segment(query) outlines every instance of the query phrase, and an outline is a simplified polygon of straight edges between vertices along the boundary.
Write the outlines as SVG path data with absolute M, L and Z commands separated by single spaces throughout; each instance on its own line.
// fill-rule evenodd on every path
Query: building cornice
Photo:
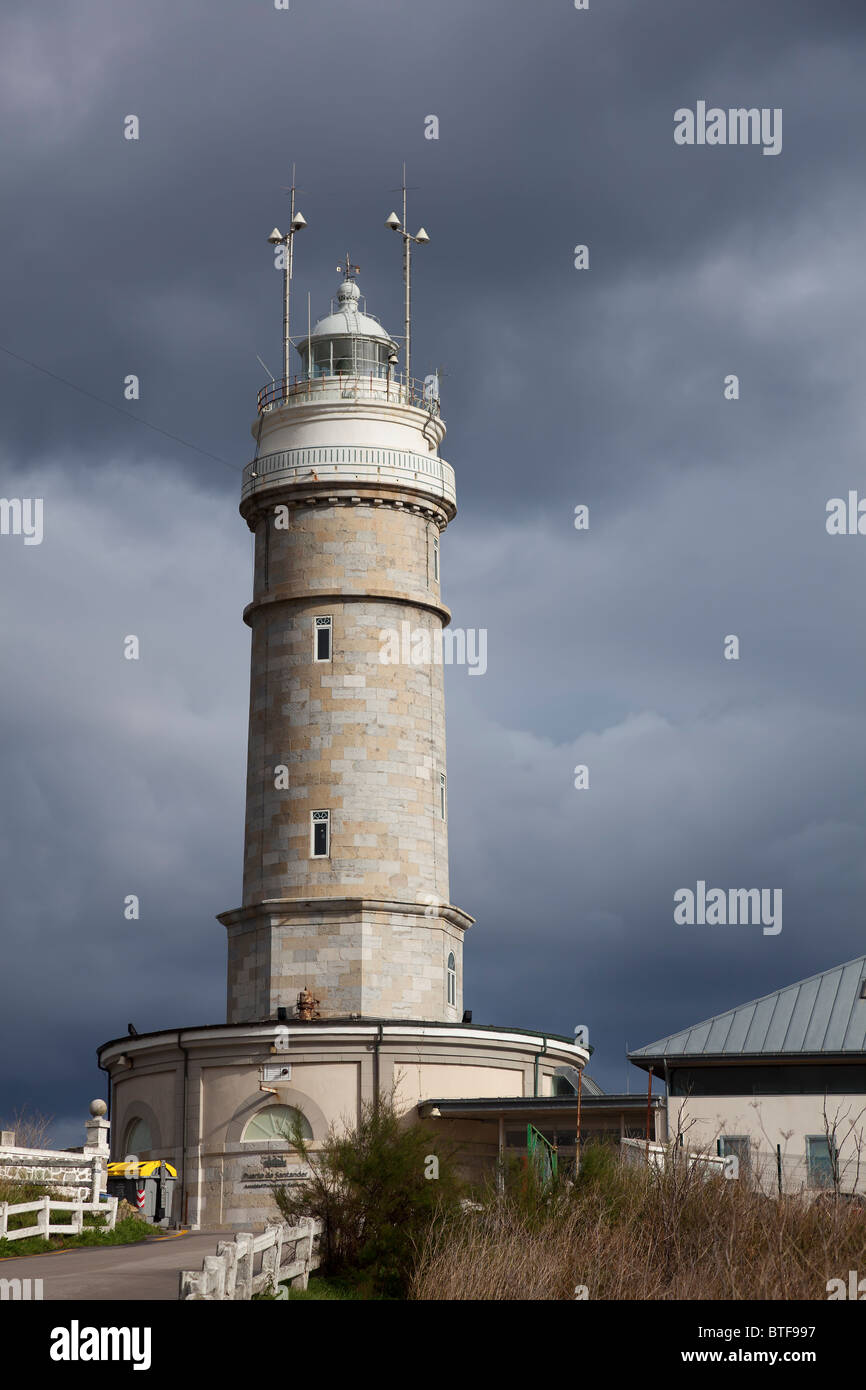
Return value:
M 444 627 L 451 623 L 452 612 L 444 605 L 436 602 L 425 596 L 409 591 L 369 588 L 362 592 L 354 593 L 336 589 L 330 591 L 314 590 L 301 586 L 288 584 L 275 587 L 246 606 L 243 613 L 244 622 L 251 626 L 252 615 L 262 607 L 296 602 L 313 603 L 325 605 L 349 602 L 383 602 L 420 608 L 433 613 L 440 618 Z
M 288 920 L 312 913 L 344 917 L 348 914 L 374 913 L 383 912 L 423 918 L 429 923 L 432 916 L 443 919 L 464 932 L 474 925 L 475 919 L 453 904 L 432 904 L 410 900 L 383 900 L 358 897 L 293 898 L 267 899 L 218 914 L 217 920 L 227 927 L 239 925 L 256 918 L 282 917 Z
M 585 1066 L 589 1060 L 589 1051 L 562 1037 L 522 1030 L 482 1025 L 384 1020 L 334 1021 L 318 1020 L 302 1023 L 295 1020 L 285 1024 L 275 1022 L 206 1025 L 198 1028 L 164 1030 L 154 1033 L 110 1040 L 99 1047 L 97 1053 L 101 1067 L 110 1066 L 122 1055 L 132 1057 L 202 1045 L 231 1043 L 248 1050 L 248 1043 L 271 1044 L 278 1030 L 285 1042 L 287 1057 L 304 1051 L 304 1045 L 330 1042 L 367 1047 L 373 1043 L 399 1045 L 436 1042 L 495 1048 L 503 1044 L 525 1050 L 528 1056 L 566 1057 Z

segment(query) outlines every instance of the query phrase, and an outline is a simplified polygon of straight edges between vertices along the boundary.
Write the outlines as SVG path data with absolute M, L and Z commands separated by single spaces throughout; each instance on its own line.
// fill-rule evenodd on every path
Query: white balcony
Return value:
M 323 482 L 400 486 L 424 493 L 448 506 L 456 508 L 456 497 L 454 469 L 442 459 L 408 451 L 360 446 L 319 446 L 286 450 L 264 455 L 248 464 L 243 471 L 242 501 L 272 486 L 289 484 L 312 485 Z

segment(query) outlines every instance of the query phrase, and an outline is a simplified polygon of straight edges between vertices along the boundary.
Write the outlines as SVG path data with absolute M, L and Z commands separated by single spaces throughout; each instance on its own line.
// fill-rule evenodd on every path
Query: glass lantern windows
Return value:
M 315 340 L 312 344 L 312 377 L 343 376 L 352 377 L 362 375 L 384 377 L 388 369 L 389 344 L 358 336 L 347 335 L 339 337 Z M 306 372 L 308 343 L 302 342 L 297 346 Z

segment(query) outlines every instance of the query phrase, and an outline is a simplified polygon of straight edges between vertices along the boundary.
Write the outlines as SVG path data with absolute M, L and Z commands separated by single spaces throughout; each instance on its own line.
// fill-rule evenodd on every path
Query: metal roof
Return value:
M 488 1115 L 510 1115 L 516 1119 L 528 1116 L 565 1114 L 571 1116 L 575 1111 L 576 1097 L 503 1097 L 426 1099 L 418 1103 L 417 1111 L 427 1118 L 435 1110 L 443 1117 L 483 1118 Z M 647 1109 L 647 1097 L 636 1094 L 625 1095 L 617 1094 L 583 1097 L 582 1108 L 589 1113 L 611 1111 L 634 1110 L 643 1115 Z M 651 1108 L 660 1109 L 667 1103 L 661 1093 L 652 1095 Z
M 863 1053 L 866 1048 L 866 999 L 859 997 L 866 973 L 866 954 L 861 956 L 628 1053 L 633 1062 L 665 1058 L 778 1056 Z

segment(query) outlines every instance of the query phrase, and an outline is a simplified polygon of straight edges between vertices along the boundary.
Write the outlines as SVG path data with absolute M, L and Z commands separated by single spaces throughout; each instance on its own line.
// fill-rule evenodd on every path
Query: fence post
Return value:
M 194 1300 L 202 1300 L 206 1295 L 203 1287 L 204 1283 L 203 1273 L 191 1271 L 181 1271 L 179 1277 L 179 1301 Z
M 238 1248 L 236 1298 L 248 1302 L 252 1297 L 252 1290 L 254 1255 L 253 1245 L 254 1237 L 252 1232 L 237 1233 L 236 1239 Z
M 282 1261 L 282 1242 L 283 1222 L 275 1223 L 270 1222 L 267 1233 L 272 1236 L 272 1244 L 263 1253 L 263 1259 L 262 1272 L 268 1275 L 268 1292 L 277 1292 Z
M 8 1226 L 8 1201 L 0 1201 L 0 1239 L 5 1239 L 7 1234 Z
M 296 1244 L 295 1258 L 304 1261 L 304 1270 L 292 1286 L 305 1291 L 308 1287 L 310 1262 L 312 1257 L 313 1239 L 313 1222 L 309 1217 L 298 1224 L 303 1238 Z
M 106 1106 L 104 1101 L 94 1100 L 90 1106 L 91 1117 L 85 1124 L 85 1142 L 83 1152 L 90 1161 L 92 1167 L 91 1176 L 91 1202 L 98 1202 L 101 1192 L 107 1189 L 107 1166 L 110 1149 L 109 1141 L 110 1123 L 105 1117 Z
M 204 1297 L 221 1301 L 225 1299 L 225 1278 L 226 1274 L 225 1261 L 219 1256 L 205 1256 L 203 1263 L 205 1290 Z
M 115 1229 L 117 1216 L 117 1212 L 119 1200 L 117 1196 L 111 1196 L 106 1204 L 108 1208 L 108 1220 L 106 1224 L 106 1229 L 112 1231 Z
M 37 1225 L 40 1236 L 47 1241 L 49 1237 L 50 1213 L 50 1196 L 45 1196 L 42 1200 L 42 1205 L 38 1215 Z
M 237 1296 L 236 1292 L 237 1276 L 237 1262 L 238 1250 L 234 1241 L 223 1241 L 218 1243 L 217 1250 L 217 1255 L 223 1260 L 225 1268 L 225 1279 L 224 1292 L 226 1300 L 234 1300 Z

